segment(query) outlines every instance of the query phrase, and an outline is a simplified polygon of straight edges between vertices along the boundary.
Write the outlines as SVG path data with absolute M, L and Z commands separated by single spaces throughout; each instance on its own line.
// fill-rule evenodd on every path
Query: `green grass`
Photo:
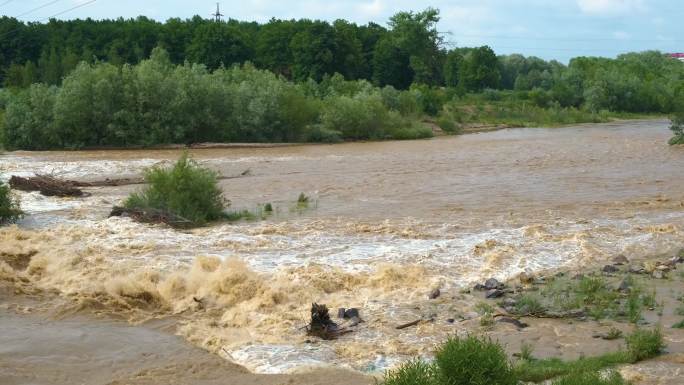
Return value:
M 594 319 L 610 318 L 619 320 L 623 319 L 635 323 L 641 320 L 644 308 L 656 308 L 655 292 L 641 287 L 630 275 L 625 278 L 630 284 L 630 292 L 625 296 L 618 292 L 606 278 L 601 276 L 586 276 L 578 279 L 563 277 L 553 279 L 537 293 L 527 293 L 518 297 L 513 312 L 519 315 L 538 315 L 551 312 L 558 314 L 577 311 L 583 311 Z
M 618 372 L 614 371 L 604 375 L 598 372 L 574 372 L 560 379 L 553 382 L 552 385 L 625 385 L 627 384 Z
M 620 385 L 624 382 L 613 374 L 601 377 L 598 373 L 621 364 L 635 363 L 659 355 L 665 347 L 662 334 L 659 329 L 649 330 L 637 330 L 626 337 L 627 349 L 592 357 L 582 357 L 576 360 L 567 361 L 556 358 L 544 359 L 535 359 L 532 355 L 532 349 L 528 344 L 521 347 L 521 359 L 514 366 L 509 362 L 502 345 L 489 339 L 471 336 L 465 338 L 453 337 L 437 349 L 434 362 L 429 364 L 419 360 L 410 361 L 394 371 L 388 371 L 382 384 L 392 385 L 515 385 L 520 381 L 537 383 L 557 378 L 553 385 Z
M 680 321 L 679 322 L 674 324 L 673 326 L 672 324 L 672 328 L 683 329 L 684 329 L 684 320 Z
M 199 165 L 185 153 L 172 168 L 153 167 L 145 172 L 145 179 L 148 185 L 144 190 L 130 195 L 124 204 L 126 208 L 146 209 L 150 208 L 165 211 L 187 220 L 196 225 L 201 225 L 207 222 L 226 218 L 224 211 L 226 203 L 221 190 L 218 185 L 216 173 Z
M 627 349 L 633 362 L 636 362 L 655 357 L 660 354 L 665 347 L 661 330 L 657 329 L 649 330 L 639 329 L 625 338 L 627 343 Z
M 572 361 L 566 361 L 556 358 L 527 361 L 521 361 L 514 369 L 517 378 L 522 381 L 533 382 L 540 382 L 572 373 L 580 373 L 593 372 L 618 365 L 631 362 L 631 357 L 629 353 L 620 351 L 606 354 L 594 357 L 587 357 Z
M 19 201 L 13 196 L 9 187 L 4 183 L 0 181 L 0 225 L 12 223 L 21 218 L 22 214 L 20 207 Z
M 517 314 L 526 315 L 530 315 L 541 314 L 545 310 L 540 298 L 536 295 L 532 294 L 524 294 L 517 300 L 514 309 Z
M 417 359 L 408 362 L 399 367 L 398 369 L 386 372 L 383 379 L 382 384 L 387 385 L 427 385 L 435 383 L 434 378 L 434 365 L 426 363 L 421 360 Z
M 435 376 L 439 384 L 460 385 L 484 384 L 493 385 L 514 385 L 518 383 L 513 375 L 510 363 L 501 345 L 488 339 L 471 336 L 464 338 L 451 338 L 438 349 L 435 355 L 436 372 Z

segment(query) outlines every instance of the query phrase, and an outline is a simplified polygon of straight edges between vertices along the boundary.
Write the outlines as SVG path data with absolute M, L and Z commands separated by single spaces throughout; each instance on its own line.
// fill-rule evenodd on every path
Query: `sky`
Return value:
M 283 19 L 298 18 L 320 19 L 332 21 L 341 18 L 361 24 L 372 22 L 385 25 L 391 15 L 399 11 L 419 11 L 431 6 L 440 10 L 441 20 L 438 26 L 449 46 L 470 46 L 489 45 L 499 54 L 519 53 L 567 62 L 570 58 L 578 56 L 600 56 L 613 57 L 624 52 L 656 49 L 665 52 L 684 52 L 684 0 L 678 0 L 391 0 L 237 0 L 219 1 L 222 13 L 228 18 L 251 21 L 265 22 L 274 17 Z M 208 17 L 215 11 L 217 0 L 0 0 L 0 14 L 16 17 L 25 21 L 45 21 L 54 14 L 60 19 L 134 17 L 141 15 L 162 21 L 172 17 L 188 18 L 198 14 Z

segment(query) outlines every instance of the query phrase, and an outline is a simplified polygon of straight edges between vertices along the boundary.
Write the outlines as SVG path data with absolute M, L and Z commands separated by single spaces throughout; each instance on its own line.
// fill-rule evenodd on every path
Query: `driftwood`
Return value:
M 311 310 L 311 321 L 307 328 L 307 334 L 311 336 L 315 336 L 325 340 L 331 340 L 336 338 L 343 334 L 351 332 L 351 330 L 344 328 L 339 328 L 337 324 L 333 322 L 330 318 L 328 309 L 326 305 L 320 305 L 313 302 Z
M 37 175 L 34 177 L 25 178 L 17 176 L 11 176 L 9 183 L 11 188 L 22 191 L 38 191 L 43 195 L 47 196 L 70 197 L 80 197 L 88 195 L 69 181 L 60 180 L 50 176 L 42 175 Z
M 129 217 L 138 222 L 149 223 L 163 223 L 175 228 L 188 228 L 194 225 L 192 221 L 166 211 L 155 209 L 148 209 L 128 208 L 117 206 L 115 206 L 110 213 L 110 217 L 118 216 L 116 217 L 124 216 Z
M 397 325 L 395 329 L 399 330 L 407 328 L 413 326 L 417 325 L 424 319 L 417 319 L 417 320 L 407 323 L 398 326 Z
M 18 176 L 12 176 L 9 181 L 10 187 L 17 190 L 30 192 L 37 191 L 46 196 L 71 197 L 80 197 L 89 196 L 90 194 L 81 190 L 81 188 L 96 187 L 113 187 L 131 185 L 146 184 L 145 179 L 141 177 L 105 179 L 104 180 L 88 181 L 66 180 L 47 175 L 35 175 L 37 176 L 25 178 Z M 237 175 L 231 176 L 219 176 L 217 179 L 221 180 L 234 179 L 251 175 L 251 170 L 248 169 Z

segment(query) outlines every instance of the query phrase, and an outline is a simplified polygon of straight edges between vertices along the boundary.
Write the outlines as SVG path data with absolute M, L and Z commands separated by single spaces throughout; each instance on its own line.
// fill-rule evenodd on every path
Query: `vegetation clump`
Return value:
M 19 201 L 13 196 L 9 187 L 4 182 L 0 181 L 0 225 L 12 223 L 21 218 L 22 212 L 20 208 Z
M 413 360 L 385 374 L 383 385 L 469 385 L 473 384 L 512 385 L 521 382 L 533 382 L 538 383 L 556 378 L 552 385 L 622 385 L 625 381 L 615 372 L 602 373 L 606 369 L 622 364 L 633 363 L 654 357 L 661 353 L 665 346 L 659 329 L 654 330 L 638 330 L 626 337 L 628 349 L 592 357 L 584 357 L 571 361 L 565 361 L 557 358 L 537 359 L 532 356 L 532 348 L 528 345 L 524 345 L 521 350 L 521 358 L 515 365 L 509 362 L 501 344 L 494 342 L 489 339 L 470 336 L 465 338 L 452 337 L 436 350 L 434 363 L 427 363 L 421 360 Z
M 190 222 L 194 225 L 201 225 L 207 222 L 221 219 L 225 217 L 226 201 L 218 184 L 216 173 L 200 165 L 185 154 L 170 168 L 154 167 L 146 171 L 145 180 L 149 185 L 141 191 L 130 195 L 123 205 L 128 209 L 146 210 L 151 209 L 169 213 Z
M 639 329 L 625 338 L 627 343 L 627 348 L 633 362 L 636 362 L 655 357 L 661 353 L 666 346 L 663 340 L 663 336 L 660 329 L 647 330 L 643 329 Z
M 628 385 L 617 371 L 613 371 L 605 375 L 598 372 L 574 372 L 560 379 L 553 382 L 552 385 Z
M 672 145 L 684 144 L 684 112 L 679 112 L 672 118 L 670 128 L 674 135 L 669 141 L 669 144 Z
M 616 319 L 625 319 L 633 323 L 640 322 L 644 308 L 652 308 L 656 306 L 654 293 L 642 287 L 629 275 L 624 279 L 629 288 L 628 294 L 623 295 L 610 284 L 608 280 L 601 276 L 583 276 L 576 279 L 562 277 L 551 279 L 548 284 L 537 293 L 526 293 L 519 296 L 511 310 L 516 315 L 544 315 L 561 317 L 576 314 L 585 314 L 595 319 L 611 318 Z

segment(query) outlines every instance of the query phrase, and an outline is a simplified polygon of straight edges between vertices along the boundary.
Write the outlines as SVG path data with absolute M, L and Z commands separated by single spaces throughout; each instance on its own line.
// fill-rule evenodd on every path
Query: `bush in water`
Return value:
M 14 197 L 12 195 L 10 188 L 4 182 L 0 181 L 0 225 L 2 225 L 15 222 L 17 220 L 21 217 L 22 213 L 20 209 L 18 200 Z
M 141 192 L 130 195 L 124 205 L 131 209 L 155 209 L 165 211 L 188 220 L 195 224 L 202 224 L 207 222 L 224 218 L 225 200 L 217 181 L 216 173 L 200 166 L 185 153 L 171 169 L 156 167 L 149 169 L 145 175 L 145 181 L 150 184 Z

